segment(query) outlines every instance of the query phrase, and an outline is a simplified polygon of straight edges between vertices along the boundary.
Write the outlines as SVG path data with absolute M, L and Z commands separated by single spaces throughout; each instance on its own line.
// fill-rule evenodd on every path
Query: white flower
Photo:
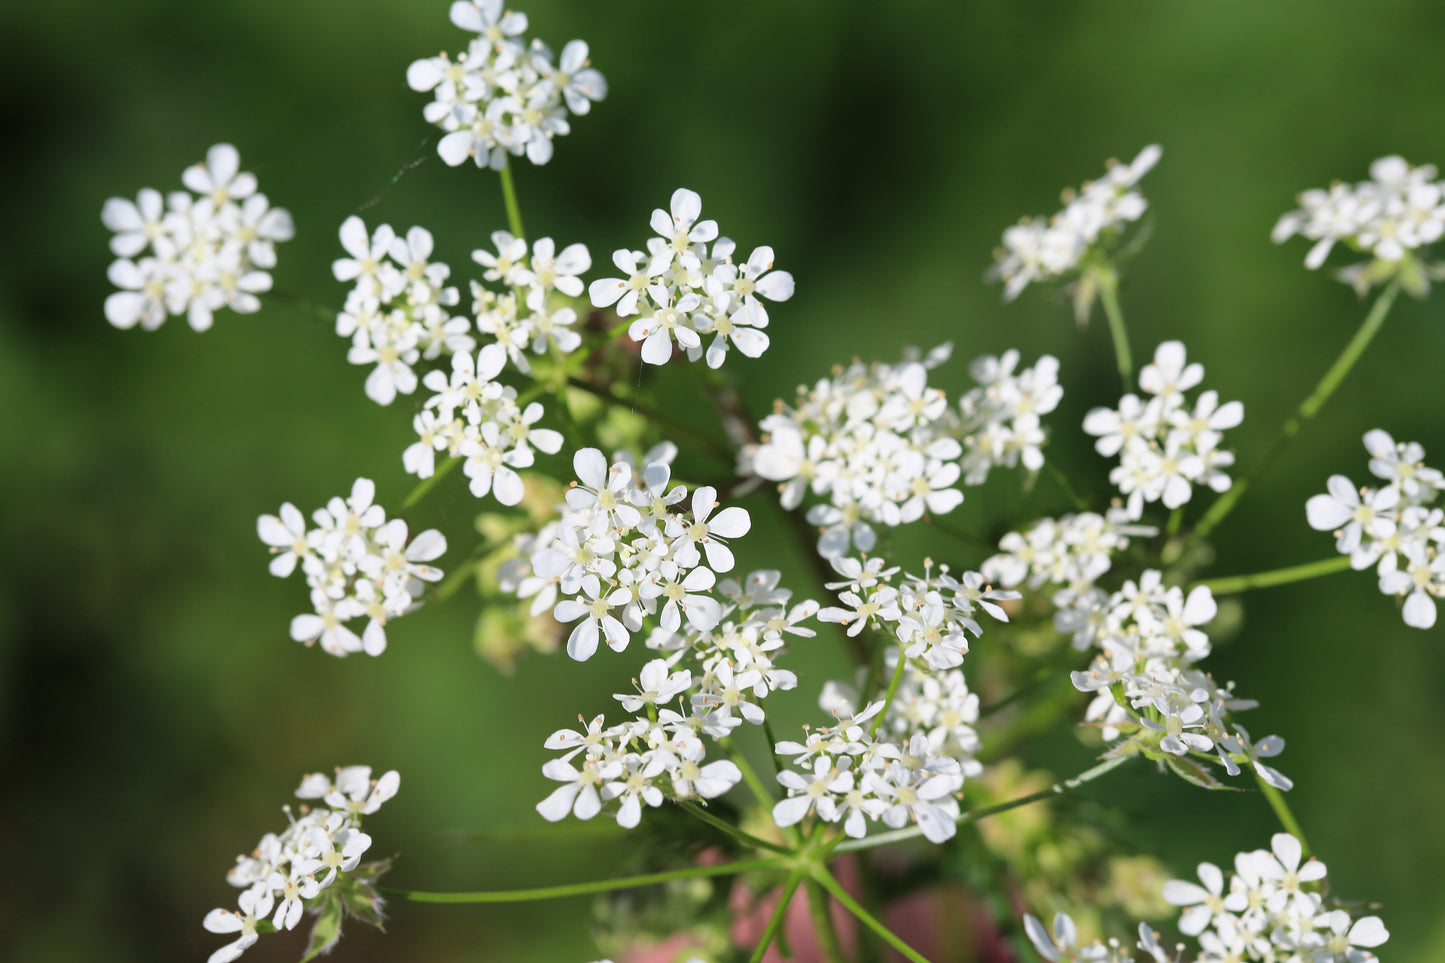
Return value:
M 527 15 L 503 10 L 502 0 L 455 0 L 449 17 L 456 26 L 477 34 L 454 60 L 446 55 L 414 61 L 407 70 L 407 84 L 416 91 L 432 91 L 435 99 L 422 110 L 425 119 L 449 132 L 439 141 L 438 153 L 448 165 L 457 166 L 471 157 L 478 166 L 505 167 L 508 155 L 525 156 L 536 165 L 546 163 L 553 154 L 553 138 L 570 132 L 566 112 L 583 115 L 608 92 L 604 77 L 589 65 L 587 44 L 577 39 L 566 44 L 555 66 L 552 51 L 538 40 L 527 43 L 523 35 L 528 25 Z
M 215 312 L 226 307 L 238 313 L 252 313 L 261 307 L 256 295 L 271 290 L 269 270 L 276 265 L 275 244 L 295 235 L 289 212 L 271 206 L 266 196 L 257 193 L 255 176 L 239 171 L 239 153 L 230 144 L 218 144 L 209 149 L 206 162 L 186 169 L 181 180 L 194 194 L 176 190 L 163 200 L 156 190 L 141 189 L 135 202 L 111 197 L 102 208 L 102 222 L 115 233 L 110 248 L 120 257 L 109 268 L 108 277 L 120 290 L 106 298 L 105 315 L 115 327 L 154 330 L 170 316 L 184 315 L 193 329 L 203 332 L 211 326 Z
M 587 601 L 567 599 L 558 602 L 554 610 L 554 618 L 563 623 L 577 622 L 567 641 L 567 654 L 576 661 L 585 661 L 595 653 L 600 634 L 615 651 L 624 650 L 631 638 L 623 623 L 610 613 L 612 608 L 627 601 L 624 590 L 606 591 L 596 575 L 588 574 L 581 580 L 581 590 Z
M 759 297 L 781 302 L 793 295 L 792 275 L 773 269 L 773 249 L 759 246 L 741 266 L 733 262 L 734 243 L 719 236 L 715 220 L 700 220 L 701 200 L 695 192 L 681 187 L 673 193 L 668 210 L 654 209 L 650 222 L 656 236 L 648 240 L 646 252 L 621 249 L 614 252 L 612 261 L 623 276 L 593 280 L 588 291 L 594 307 L 614 307 L 619 318 L 638 316 L 629 328 L 629 337 L 642 344 L 641 355 L 647 364 L 662 365 L 672 357 L 675 343 L 693 362 L 704 356 L 702 335 L 714 336 L 704 355 L 709 367 L 720 368 L 731 345 L 750 358 L 760 356 L 770 344 L 762 330 L 769 322 Z
M 1202 885 L 1180 880 L 1170 880 L 1164 884 L 1163 899 L 1174 906 L 1187 907 L 1179 922 L 1180 930 L 1187 935 L 1196 936 L 1213 922 L 1215 918 L 1226 912 L 1224 902 L 1224 878 L 1219 868 L 1211 863 L 1203 862 L 1196 868 Z
M 1261 878 L 1274 882 L 1277 888 L 1269 898 L 1268 905 L 1271 912 L 1280 912 L 1293 900 L 1296 906 L 1300 904 L 1305 895 L 1300 888 L 1301 884 L 1320 880 L 1326 876 L 1326 865 L 1313 857 L 1301 866 L 1302 847 L 1298 839 L 1287 833 L 1276 833 L 1271 838 L 1271 852 L 1260 851 L 1255 857 L 1255 868 Z
M 1005 230 L 991 275 L 1006 282 L 1004 300 L 1014 300 L 1030 282 L 1055 280 L 1081 268 L 1090 253 L 1106 258 L 1112 251 L 1124 226 L 1141 218 L 1148 204 L 1135 188 L 1139 180 L 1156 164 L 1162 152 L 1156 144 L 1144 148 L 1129 165 L 1112 162 L 1101 180 L 1085 183 L 1079 191 L 1066 194 L 1066 206 L 1050 218 L 1030 218 Z

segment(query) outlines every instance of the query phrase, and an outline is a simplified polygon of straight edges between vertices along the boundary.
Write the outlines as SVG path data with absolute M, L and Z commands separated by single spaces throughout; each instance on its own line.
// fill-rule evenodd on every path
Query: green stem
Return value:
M 927 959 L 917 952 L 872 915 L 848 893 L 846 889 L 824 868 L 817 867 L 813 874 L 817 882 L 830 893 L 861 922 L 876 933 L 892 947 L 913 963 L 930 963 Z
M 1322 408 L 1362 355 L 1382 325 L 1399 291 L 1399 283 L 1392 282 L 1381 293 L 1351 340 L 1311 393 L 1285 423 L 1276 439 L 1256 463 L 1248 475 L 1236 481 L 1230 489 L 1214 503 L 1201 519 L 1186 543 L 1186 549 L 1206 537 L 1230 512 L 1243 494 L 1264 472 L 1302 427 Z
M 808 905 L 814 929 L 822 956 L 825 963 L 846 963 L 837 932 L 833 922 L 828 892 L 816 879 L 809 879 L 806 884 Z
M 611 405 L 624 408 L 654 423 L 657 427 L 668 430 L 691 440 L 725 463 L 731 465 L 734 460 L 734 452 L 729 448 L 699 433 L 690 427 L 657 409 L 617 395 L 609 389 L 574 378 L 568 378 L 567 385 L 592 395 Z
M 1308 859 L 1310 855 L 1310 848 L 1300 827 L 1299 823 L 1292 812 L 1282 792 L 1277 788 L 1267 782 L 1256 772 L 1255 777 L 1258 784 L 1285 830 L 1299 840 L 1302 848 L 1303 858 Z
M 748 872 L 781 868 L 783 864 L 780 859 L 771 858 L 697 867 L 626 877 L 522 890 L 470 892 L 439 892 L 417 891 L 379 887 L 378 892 L 390 898 L 416 902 L 453 904 L 470 903 L 505 903 L 546 900 L 648 886 L 677 880 L 736 875 Z
M 900 685 L 907 666 L 908 661 L 904 654 L 901 644 L 897 652 L 897 662 L 886 693 L 883 708 L 874 718 L 869 731 L 870 737 L 875 735 L 886 717 L 892 702 Z
M 1089 502 L 1077 492 L 1065 473 L 1051 461 L 1045 461 L 1045 467 L 1051 476 L 1061 487 L 1073 503 L 1076 509 L 1080 511 L 1088 511 L 1090 507 Z
M 990 816 L 1042 800 L 1062 795 L 1097 779 L 1135 757 L 1131 756 L 1118 756 L 1106 760 L 1074 777 L 1040 791 L 995 805 L 970 810 L 961 814 L 955 822 L 959 825 L 966 825 Z M 839 852 L 862 850 L 907 840 L 920 836 L 923 830 L 916 826 L 844 841 L 835 848 Z
M 746 784 L 757 800 L 770 813 L 774 804 L 774 799 L 740 750 L 736 746 L 729 737 L 719 741 L 729 753 L 731 758 L 738 767 Z
M 685 811 L 702 821 L 737 839 L 752 848 L 763 849 L 782 854 L 788 854 L 793 852 L 786 847 L 754 836 L 708 812 L 700 806 L 687 800 L 679 800 L 678 804 Z
M 965 545 L 991 552 L 996 550 L 996 545 L 984 538 L 965 533 L 953 528 L 930 515 L 924 515 L 927 525 Z
M 509 163 L 500 170 L 500 180 L 510 232 L 519 239 L 525 237 L 525 233 L 513 181 L 511 167 Z
M 785 920 L 787 911 L 792 899 L 806 872 L 803 867 L 798 867 L 791 872 L 782 888 L 778 904 L 767 924 L 761 938 L 750 959 L 750 963 L 761 963 L 769 947 L 777 936 Z
M 440 479 L 459 463 L 462 459 L 458 457 L 449 457 L 435 468 L 432 475 L 425 479 L 421 480 L 402 502 L 399 510 L 403 512 L 415 506 L 435 485 Z
M 1118 277 L 1112 268 L 1106 268 L 1099 271 L 1098 282 L 1099 297 L 1109 324 L 1118 369 L 1126 392 L 1132 387 L 1132 359 L 1127 332 L 1117 295 Z
M 1196 584 L 1209 588 L 1216 595 L 1232 594 L 1253 589 L 1270 587 L 1300 581 L 1349 570 L 1351 566 L 1349 556 L 1339 556 L 1334 558 L 1263 572 L 1205 580 Z

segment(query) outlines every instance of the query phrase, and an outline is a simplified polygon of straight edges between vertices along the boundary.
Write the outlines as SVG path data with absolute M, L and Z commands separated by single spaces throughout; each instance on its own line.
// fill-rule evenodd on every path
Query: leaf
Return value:
M 327 890 L 321 898 L 315 924 L 313 926 L 301 963 L 305 963 L 331 950 L 340 938 L 343 913 L 342 902 L 335 887 Z
M 1210 767 L 1192 759 L 1166 755 L 1165 762 L 1177 775 L 1194 785 L 1211 790 L 1237 790 L 1237 787 L 1226 785 L 1215 778 Z

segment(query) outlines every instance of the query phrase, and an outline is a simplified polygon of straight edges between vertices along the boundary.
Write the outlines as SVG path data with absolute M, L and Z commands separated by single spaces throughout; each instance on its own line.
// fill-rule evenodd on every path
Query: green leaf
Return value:
M 1185 757 L 1179 757 L 1166 754 L 1164 761 L 1175 773 L 1188 782 L 1205 789 L 1214 790 L 1236 790 L 1237 788 L 1223 783 L 1214 777 L 1211 768 L 1198 761 Z
M 327 952 L 336 944 L 340 937 L 343 914 L 342 902 L 335 887 L 324 892 L 319 902 L 319 910 L 301 963 L 306 963 Z

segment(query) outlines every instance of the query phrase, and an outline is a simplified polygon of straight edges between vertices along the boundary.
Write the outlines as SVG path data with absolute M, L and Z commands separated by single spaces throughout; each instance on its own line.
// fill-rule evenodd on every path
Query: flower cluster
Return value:
M 568 114 L 588 114 L 592 102 L 603 100 L 608 90 L 604 76 L 589 66 L 588 45 L 580 40 L 569 41 L 554 64 L 553 51 L 539 40 L 526 41 L 527 15 L 503 10 L 503 0 L 455 0 L 450 9 L 450 20 L 459 28 L 477 34 L 454 60 L 446 54 L 414 61 L 407 70 L 407 85 L 419 92 L 432 92 L 435 99 L 423 109 L 425 119 L 447 131 L 438 143 L 438 154 L 448 166 L 458 166 L 470 158 L 478 167 L 505 168 L 508 155 L 525 156 L 534 164 L 546 164 L 553 155 L 552 138 L 570 133 Z
M 239 934 L 235 940 L 211 954 L 208 963 L 224 963 L 236 959 L 258 939 L 258 927 L 266 920 L 277 930 L 293 930 L 307 908 L 319 913 L 318 901 L 326 891 L 357 883 L 367 886 L 376 873 L 360 872 L 354 881 L 344 875 L 358 871 L 362 855 L 371 847 L 371 837 L 361 831 L 361 817 L 375 813 L 399 789 L 399 775 L 394 769 L 373 780 L 370 766 L 338 767 L 333 775 L 316 773 L 305 776 L 295 794 L 299 799 L 320 801 L 300 808 L 299 814 L 284 806 L 289 824 L 280 834 L 267 833 L 249 855 L 240 855 L 227 875 L 227 882 L 240 890 L 239 911 L 216 908 L 204 918 L 205 929 L 218 934 Z M 369 900 L 378 901 L 373 891 Z
M 499 342 L 484 346 L 474 358 L 470 353 L 453 354 L 451 376 L 440 370 L 429 371 L 422 382 L 432 394 L 412 422 L 419 439 L 402 453 L 405 470 L 423 479 L 434 475 L 436 452 L 445 451 L 450 457 L 461 457 L 472 493 L 480 498 L 492 493 L 500 504 L 511 506 L 520 502 L 524 494 L 524 484 L 517 470 L 532 466 L 535 449 L 554 455 L 562 447 L 563 435 L 552 429 L 534 427 L 545 412 L 538 401 L 521 406 L 515 389 L 495 380 L 506 365 L 507 351 Z
M 1173 879 L 1163 885 L 1163 900 L 1185 909 L 1178 924 L 1181 932 L 1197 941 L 1196 963 L 1290 960 L 1313 963 L 1373 963 L 1377 958 L 1370 950 L 1387 942 L 1389 934 L 1379 916 L 1356 916 L 1343 906 L 1327 904 L 1323 896 L 1326 865 L 1315 859 L 1303 860 L 1301 841 L 1286 832 L 1273 835 L 1270 849 L 1240 852 L 1234 858 L 1235 872 L 1227 876 L 1215 865 L 1204 861 L 1198 868 L 1199 883 Z M 1127 963 L 1133 956 L 1116 940 L 1081 945 L 1076 925 L 1067 914 L 1058 913 L 1050 928 L 1031 915 L 1025 917 L 1025 930 L 1041 957 L 1054 963 Z M 1137 947 L 1153 963 L 1180 963 L 1184 958 L 1182 944 L 1171 954 L 1162 944 L 1160 934 L 1140 923 Z
M 1232 682 L 1221 686 L 1211 675 L 1194 667 L 1211 653 L 1210 639 L 1201 628 L 1215 617 L 1218 607 L 1208 587 L 1199 585 L 1187 594 L 1178 586 L 1164 586 L 1160 571 L 1150 569 L 1110 595 L 1095 587 L 1075 599 L 1064 623 L 1075 626 L 1075 644 L 1091 645 L 1099 650 L 1088 669 L 1072 673 L 1073 684 L 1081 691 L 1097 693 L 1085 716 L 1102 727 L 1106 741 L 1132 736 L 1120 751 L 1143 751 L 1169 764 L 1179 775 L 1207 785 L 1214 785 L 1208 770 L 1189 759 L 1192 753 L 1206 759 L 1213 752 L 1231 777 L 1240 773 L 1239 763 L 1251 764 L 1261 779 L 1283 791 L 1292 788 L 1292 782 L 1261 760 L 1282 752 L 1285 742 L 1275 735 L 1254 741 L 1231 714 L 1258 704 L 1236 696 Z
M 1119 455 L 1120 463 L 1110 472 L 1110 480 L 1125 498 L 1130 517 L 1139 519 L 1145 503 L 1160 502 L 1171 510 L 1190 501 L 1195 485 L 1203 484 L 1217 492 L 1226 492 L 1232 483 L 1223 470 L 1234 463 L 1233 453 L 1219 448 L 1224 430 L 1238 426 L 1244 417 L 1241 402 L 1220 403 L 1217 391 L 1203 391 L 1191 406 L 1183 394 L 1203 381 L 1204 369 L 1199 363 L 1186 363 L 1185 347 L 1177 340 L 1159 344 L 1152 362 L 1140 369 L 1139 384 L 1147 400 L 1131 393 L 1122 398 L 1117 409 L 1097 408 L 1088 413 L 1083 426 L 1087 433 L 1098 437 L 1095 450 L 1106 456 Z
M 675 450 L 665 451 L 639 469 L 622 457 L 611 464 L 598 448 L 584 448 L 573 455 L 577 481 L 567 492 L 560 519 L 523 541 L 523 554 L 503 577 L 521 597 L 533 597 L 534 615 L 550 608 L 559 623 L 576 623 L 567 641 L 567 653 L 576 660 L 590 659 L 601 640 L 620 652 L 650 616 L 663 631 L 676 634 L 684 624 L 702 633 L 717 627 L 724 609 L 713 593 L 717 573 L 730 572 L 735 562 L 727 541 L 745 535 L 752 526 L 748 511 L 735 506 L 717 510 L 717 491 L 708 485 L 695 489 L 689 502 L 687 486 L 671 484 L 670 459 Z
M 1031 282 L 1059 279 L 1083 267 L 1091 254 L 1105 255 L 1126 224 L 1139 220 L 1148 204 L 1135 185 L 1157 162 L 1163 151 L 1155 144 L 1143 149 L 1129 165 L 1112 162 L 1102 179 L 1085 183 L 1078 191 L 1066 191 L 1063 196 L 1065 207 L 1050 218 L 1034 217 L 1005 230 L 992 275 L 1005 281 L 1005 300 L 1014 300 Z
M 433 251 L 433 239 L 429 231 L 416 225 L 401 237 L 387 224 L 380 225 L 369 237 L 362 219 L 353 215 L 345 220 L 340 229 L 341 245 L 349 256 L 332 262 L 336 280 L 355 283 L 337 317 L 336 333 L 352 341 L 346 360 L 355 365 L 375 365 L 365 381 L 366 395 L 379 404 L 389 405 L 398 393 L 411 395 L 419 382 L 413 367 L 422 359 L 433 360 L 445 353 L 467 352 L 474 348 L 470 319 L 449 313 L 459 301 L 458 289 L 446 284 L 451 272 L 446 264 L 429 260 Z
M 165 197 L 149 187 L 140 191 L 135 201 L 111 197 L 102 208 L 102 222 L 115 233 L 109 245 L 118 258 L 108 270 L 110 281 L 121 289 L 106 298 L 105 315 L 114 327 L 155 330 L 171 315 L 185 315 L 192 329 L 203 332 L 212 326 L 214 312 L 226 307 L 238 313 L 254 313 L 261 305 L 256 295 L 271 290 L 270 269 L 276 265 L 275 243 L 290 240 L 295 232 L 290 214 L 284 209 L 271 207 L 252 174 L 239 171 L 239 153 L 231 144 L 217 144 L 209 149 L 206 161 L 187 168 L 181 177 L 187 191 L 174 191 Z
M 791 591 L 779 587 L 778 571 L 754 571 L 743 582 L 727 579 L 718 585 L 721 602 L 718 621 L 708 629 L 684 622 L 674 630 L 658 627 L 648 636 L 647 647 L 663 654 L 645 664 L 634 682 L 635 692 L 614 695 L 627 713 L 647 712 L 609 728 L 600 714 L 586 725 L 586 731 L 560 730 L 548 739 L 546 748 L 567 753 L 545 764 L 543 774 L 563 784 L 536 808 L 546 818 L 555 822 L 570 813 L 584 820 L 593 817 L 608 803 L 617 802 L 615 817 L 627 829 L 639 823 L 642 806 L 659 807 L 665 799 L 713 798 L 729 790 L 742 776 L 730 760 L 707 762 L 704 738 L 723 739 L 744 721 L 759 726 L 765 718 L 760 702 L 772 692 L 796 687 L 796 676 L 775 664 L 788 636 L 811 637 L 814 631 L 802 624 L 816 613 L 817 604 L 809 600 L 790 605 Z M 571 761 L 585 749 L 580 767 Z M 676 699 L 679 709 L 667 707 Z
M 428 564 L 446 551 L 446 539 L 436 530 L 426 530 L 409 541 L 407 525 L 401 518 L 387 521 L 384 509 L 373 503 L 375 490 L 372 480 L 358 477 L 348 498 L 335 497 L 311 516 L 316 527 L 309 529 L 302 513 L 289 502 L 282 505 L 279 516 L 263 515 L 258 520 L 258 535 L 272 550 L 271 574 L 286 578 L 299 566 L 309 586 L 314 612 L 296 616 L 291 622 L 291 638 L 309 645 L 319 641 L 323 650 L 338 657 L 361 651 L 374 656 L 383 653 L 387 643 L 384 628 L 387 621 L 416 609 L 425 583 L 438 581 L 444 573 Z M 347 624 L 362 617 L 368 621 L 359 637 Z
M 954 577 L 947 566 L 940 566 L 936 574 L 927 559 L 923 576 L 901 573 L 898 567 L 887 567 L 884 558 L 835 558 L 830 563 L 843 580 L 826 584 L 837 593 L 842 605 L 823 608 L 818 615 L 821 621 L 843 624 L 850 636 L 857 636 L 867 627 L 894 635 L 907 659 L 917 659 L 936 671 L 958 667 L 969 648 L 969 636 L 980 637 L 983 631 L 975 616 L 980 610 L 998 621 L 1008 622 L 1008 614 L 999 603 L 1019 599 L 1017 592 L 993 588 L 979 572 L 963 572 L 961 577 Z
M 1387 156 L 1371 163 L 1369 180 L 1353 185 L 1337 182 L 1328 189 L 1311 189 L 1299 195 L 1300 208 L 1282 216 L 1272 231 L 1272 239 L 1279 244 L 1296 234 L 1315 242 L 1304 260 L 1308 269 L 1320 268 L 1337 242 L 1371 255 L 1376 261 L 1396 266 L 1411 258 L 1413 251 L 1437 241 L 1445 231 L 1445 182 L 1437 181 L 1438 171 L 1434 165 L 1412 166 L 1399 156 Z M 1345 271 L 1346 280 L 1367 280 L 1369 264 Z
M 1008 589 L 1026 583 L 1031 590 L 1053 585 L 1058 588 L 1052 602 L 1062 610 L 1067 609 L 1073 601 L 1093 589 L 1095 582 L 1111 569 L 1113 556 L 1127 548 L 1132 537 L 1154 535 L 1157 529 L 1133 524 L 1126 508 L 1115 506 L 1103 513 L 1085 512 L 1037 520 L 1027 531 L 1007 533 L 999 542 L 1000 553 L 984 561 L 980 571 L 989 579 Z
M 496 252 L 482 249 L 471 252 L 473 260 L 484 268 L 483 279 L 498 285 L 502 290 L 492 290 L 475 281 L 470 284 L 478 331 L 491 335 L 506 348 L 510 360 L 523 374 L 531 371 L 527 351 L 541 355 L 553 350 L 566 355 L 574 351 L 581 345 L 581 336 L 573 328 L 578 316 L 572 307 L 557 302 L 556 294 L 575 299 L 584 292 L 580 275 L 591 268 L 591 257 L 584 244 L 571 244 L 558 253 L 554 240 L 546 236 L 532 243 L 529 255 L 527 242 L 505 231 L 495 231 L 491 237 Z
M 762 300 L 781 301 L 791 298 L 795 286 L 789 272 L 773 270 L 774 251 L 768 245 L 755 248 L 743 264 L 734 263 L 735 242 L 719 235 L 717 221 L 700 219 L 701 201 L 698 194 L 682 187 L 672 194 L 670 212 L 655 208 L 650 224 L 657 236 L 647 239 L 647 251 L 616 250 L 612 261 L 624 277 L 594 280 L 588 293 L 594 307 L 614 307 L 620 318 L 636 317 L 629 327 L 629 337 L 640 344 L 643 361 L 658 366 L 671 359 L 675 346 L 684 349 L 690 362 L 704 357 L 703 338 L 713 336 L 704 354 L 708 368 L 720 368 L 731 345 L 748 357 L 758 357 L 769 347 L 768 314 Z
M 1349 556 L 1351 567 L 1359 571 L 1375 565 L 1381 593 L 1404 598 L 1403 621 L 1414 628 L 1431 628 L 1437 620 L 1436 597 L 1445 597 L 1445 512 L 1433 505 L 1445 484 L 1445 474 L 1424 464 L 1425 450 L 1417 443 L 1396 443 L 1388 433 L 1377 429 L 1363 436 L 1371 474 L 1385 482 L 1380 488 L 1357 488 L 1342 474 L 1328 478 L 1328 493 L 1311 497 L 1306 503 L 1307 519 L 1313 529 L 1335 532 L 1337 552 Z
M 811 813 L 827 823 L 842 822 L 845 834 L 858 839 L 866 836 L 869 822 L 881 821 L 895 830 L 915 821 L 926 838 L 940 844 L 955 835 L 959 808 L 954 796 L 964 785 L 964 771 L 959 762 L 935 749 L 921 732 L 901 744 L 877 738 L 876 727 L 864 727 L 885 708 L 881 700 L 867 705 L 859 715 L 839 719 L 837 725 L 810 730 L 804 742 L 782 741 L 774 749 L 779 755 L 790 757 L 801 772 L 785 768 L 776 777 L 788 793 L 771 811 L 777 826 L 793 826 Z
M 979 385 L 960 398 L 959 405 L 961 439 L 965 450 L 961 463 L 966 485 L 981 485 L 993 467 L 1014 467 L 1021 462 L 1027 471 L 1039 471 L 1044 463 L 1042 447 L 1046 439 L 1039 416 L 1053 412 L 1064 394 L 1057 380 L 1059 361 L 1052 356 L 1044 355 L 1034 365 L 1015 374 L 1019 353 L 1011 348 L 1000 357 L 982 356 L 970 364 L 970 374 Z
M 946 514 L 964 500 L 955 486 L 966 469 L 966 484 L 981 484 L 991 467 L 1023 465 L 1033 471 L 1042 465 L 1043 434 L 1036 417 L 1055 408 L 1063 391 L 1056 382 L 1057 361 L 1045 355 L 1036 366 L 1014 374 L 1018 352 L 977 359 L 970 369 L 980 385 L 964 396 L 955 412 L 943 390 L 928 386 L 928 372 L 949 358 L 952 346 L 942 345 L 920 359 L 913 355 L 894 365 L 857 362 L 808 388 L 800 388 L 793 407 L 777 403 L 775 412 L 762 420 L 763 443 L 746 451 L 743 468 L 779 485 L 783 507 L 796 508 L 808 492 L 828 499 L 809 508 L 807 520 L 823 529 L 817 551 L 826 558 L 842 557 L 853 546 L 868 552 L 877 543 L 873 525 L 898 526 L 931 514 Z
M 743 778 L 736 764 L 727 760 L 706 762 L 706 749 L 694 719 L 670 709 L 657 710 L 657 718 L 640 717 L 606 728 L 604 715 L 597 715 L 581 732 L 564 728 L 552 734 L 544 745 L 551 750 L 564 750 L 566 754 L 543 765 L 543 775 L 562 784 L 535 807 L 546 820 L 557 822 L 570 813 L 585 821 L 600 813 L 605 802 L 618 802 L 616 820 L 627 829 L 639 824 L 642 806 L 659 807 L 667 796 L 678 799 L 712 799 L 728 791 Z M 581 753 L 580 767 L 571 762 Z
M 841 623 L 855 636 L 868 627 L 888 633 L 897 643 L 886 648 L 884 664 L 896 680 L 890 700 L 874 701 L 856 712 L 857 693 L 837 682 L 826 685 L 820 704 L 838 719 L 835 725 L 811 729 L 803 742 L 783 741 L 774 747 L 778 755 L 790 758 L 799 771 L 783 770 L 777 778 L 788 794 L 774 806 L 773 817 L 778 826 L 791 826 L 812 813 L 825 822 L 842 822 L 845 834 L 861 839 L 873 821 L 898 829 L 913 821 L 930 841 L 942 842 L 955 835 L 959 809 L 955 798 L 966 778 L 982 772 L 976 760 L 978 700 L 968 689 L 959 666 L 969 646 L 969 635 L 982 635 L 974 614 L 981 609 L 996 619 L 1008 621 L 1000 602 L 1019 598 L 1017 593 L 993 590 L 977 572 L 955 579 L 944 566 L 935 575 L 930 564 L 922 577 L 907 574 L 876 559 L 834 558 L 832 565 L 845 580 L 829 584 L 844 605 L 821 609 L 819 621 Z

